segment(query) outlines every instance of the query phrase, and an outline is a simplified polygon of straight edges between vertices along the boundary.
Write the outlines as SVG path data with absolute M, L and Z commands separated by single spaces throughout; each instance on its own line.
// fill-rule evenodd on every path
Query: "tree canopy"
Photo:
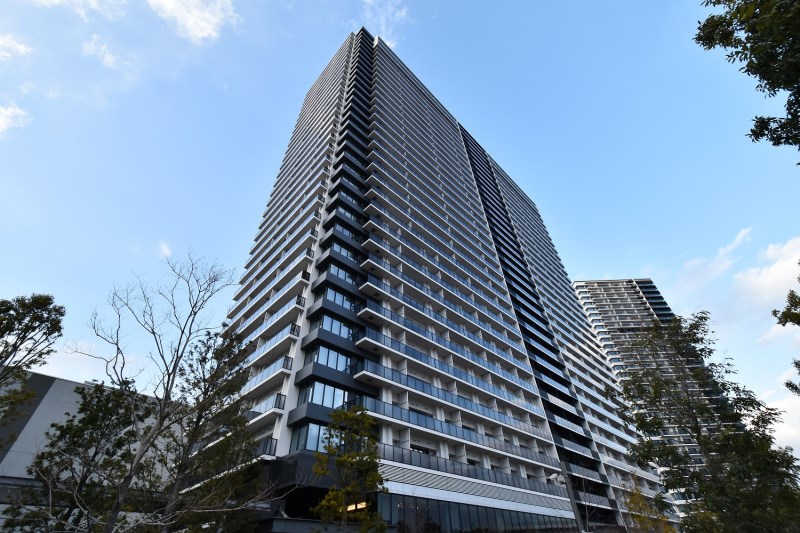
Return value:
M 793 0 L 704 0 L 703 5 L 722 9 L 721 11 L 710 15 L 700 24 L 694 40 L 705 49 L 721 48 L 727 51 L 728 62 L 741 64 L 741 71 L 753 77 L 758 81 L 756 89 L 770 97 L 786 95 L 785 117 L 755 116 L 749 136 L 754 142 L 766 140 L 777 146 L 783 145 L 794 146 L 800 149 L 800 38 L 800 3 Z
M 317 461 L 313 469 L 314 474 L 321 477 L 327 476 L 333 479 L 333 485 L 315 509 L 324 523 L 334 522 L 340 530 L 345 530 L 349 521 L 358 523 L 360 533 L 381 533 L 386 530 L 386 525 L 379 514 L 371 509 L 370 500 L 375 493 L 383 490 L 384 481 L 378 469 L 377 435 L 374 420 L 362 406 L 354 405 L 345 410 L 340 408 L 331 412 L 330 423 L 323 433 L 324 453 L 317 452 Z
M 781 326 L 785 326 L 791 324 L 796 326 L 800 326 L 800 295 L 794 290 L 790 290 L 787 295 L 785 308 L 780 311 L 773 310 L 773 315 Z M 800 395 L 800 380 L 796 383 L 790 380 L 786 380 L 785 386 L 796 395 Z M 800 375 L 800 359 L 794 359 L 793 366 Z M 797 280 L 800 282 L 800 275 Z
M 34 294 L 29 297 L 21 296 L 8 300 L 0 298 L 0 419 L 11 413 L 16 406 L 26 399 L 23 389 L 29 370 L 45 363 L 47 359 L 54 351 L 54 343 L 62 336 L 62 320 L 65 314 L 65 308 L 55 304 L 52 295 Z
M 623 396 L 631 407 L 627 415 L 644 436 L 633 448 L 632 453 L 641 463 L 653 463 L 662 468 L 662 478 L 666 488 L 683 492 L 689 501 L 686 517 L 681 525 L 684 531 L 800 531 L 800 471 L 791 450 L 775 446 L 771 428 L 780 420 L 780 412 L 767 406 L 751 391 L 731 379 L 735 372 L 729 361 L 717 362 L 707 313 L 702 312 L 688 318 L 676 317 L 668 326 L 657 323 L 643 329 L 641 336 L 626 347 L 634 367 L 622 379 Z

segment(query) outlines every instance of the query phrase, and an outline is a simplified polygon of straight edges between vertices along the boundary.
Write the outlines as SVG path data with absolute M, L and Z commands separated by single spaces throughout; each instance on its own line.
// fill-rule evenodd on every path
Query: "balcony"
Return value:
M 568 498 L 568 493 L 565 488 L 557 485 L 551 485 L 535 480 L 487 469 L 461 462 L 421 453 L 405 448 L 379 443 L 378 448 L 379 458 L 384 461 L 389 461 L 437 471 L 468 478 L 514 487 L 525 490 L 546 494 L 557 497 Z
M 248 357 L 247 362 L 250 365 L 258 365 L 263 361 L 267 361 L 279 353 L 287 351 L 292 342 L 297 339 L 300 332 L 300 326 L 297 324 L 290 324 L 266 341 L 260 346 Z
M 402 422 L 413 427 L 422 428 L 452 437 L 506 454 L 556 468 L 560 468 L 559 461 L 555 458 L 535 451 L 529 448 L 520 447 L 488 435 L 484 435 L 432 417 L 415 412 L 368 397 L 358 397 L 345 405 L 360 405 L 370 412 L 383 417 Z
M 269 390 L 277 386 L 280 381 L 290 374 L 293 362 L 293 358 L 284 355 L 265 368 L 250 377 L 248 381 L 242 390 L 242 396 L 257 397 L 265 391 Z
M 249 408 L 245 415 L 248 420 L 248 429 L 254 431 L 264 427 L 271 422 L 274 422 L 282 413 L 285 406 L 286 396 L 276 392 Z

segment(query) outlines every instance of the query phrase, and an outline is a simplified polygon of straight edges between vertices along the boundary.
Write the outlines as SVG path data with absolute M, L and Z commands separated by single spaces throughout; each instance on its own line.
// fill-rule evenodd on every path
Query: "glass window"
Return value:
M 348 248 L 341 246 L 338 242 L 334 242 L 331 247 L 335 251 L 354 261 L 358 261 L 357 254 Z
M 335 264 L 331 264 L 328 268 L 328 272 L 332 275 L 351 283 L 355 283 L 355 276 L 345 269 L 342 268 Z
M 311 351 L 306 354 L 305 364 L 309 364 L 313 361 L 340 371 L 344 371 L 351 363 L 350 358 L 336 351 L 324 346 L 320 346 Z
M 322 404 L 329 407 L 334 407 L 334 396 L 335 388 L 328 385 L 323 385 L 323 392 L 324 396 L 323 397 Z
M 323 398 L 324 385 L 316 383 L 312 387 L 313 392 L 312 394 L 312 398 L 311 402 L 315 404 L 324 405 Z
M 345 391 L 323 383 L 314 382 L 303 387 L 298 401 L 298 405 L 305 403 L 311 403 L 327 407 L 334 408 L 341 406 L 351 395 Z
M 316 424 L 309 424 L 308 429 L 307 449 L 318 451 L 323 450 L 323 447 L 320 442 L 321 436 L 320 426 Z

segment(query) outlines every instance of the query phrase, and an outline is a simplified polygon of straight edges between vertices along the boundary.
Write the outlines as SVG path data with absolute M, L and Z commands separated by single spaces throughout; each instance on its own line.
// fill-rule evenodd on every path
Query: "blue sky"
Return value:
M 769 403 L 789 411 L 777 435 L 780 442 L 800 448 L 800 401 L 782 388 L 792 357 L 800 357 L 800 329 L 778 328 L 769 314 L 797 284 L 800 237 L 796 203 L 800 197 L 800 152 L 751 142 L 745 136 L 753 115 L 780 112 L 780 103 L 755 92 L 755 82 L 724 61 L 722 52 L 706 52 L 691 41 L 697 22 L 707 14 L 698 1 L 658 2 L 486 2 L 378 0 L 367 1 L 123 0 L 4 0 L 0 22 L 0 290 L 0 298 L 46 291 L 67 307 L 65 341 L 91 342 L 86 322 L 114 285 L 130 281 L 136 272 L 158 277 L 165 254 L 181 257 L 189 250 L 230 267 L 242 267 L 305 93 L 346 36 L 362 25 L 391 43 L 402 59 L 537 203 L 572 279 L 652 277 L 675 310 L 684 314 L 707 308 L 712 314 L 720 353 L 734 359 L 742 380 Z M 80 381 L 100 376 L 98 366 L 62 350 L 45 371 Z M 223 297 L 216 308 L 220 321 L 230 301 Z

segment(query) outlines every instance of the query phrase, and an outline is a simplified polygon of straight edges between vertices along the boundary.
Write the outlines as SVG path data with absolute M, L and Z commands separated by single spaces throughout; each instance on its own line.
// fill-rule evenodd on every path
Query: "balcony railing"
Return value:
M 264 438 L 257 441 L 256 455 L 259 456 L 265 455 L 272 456 L 276 455 L 277 442 L 278 443 L 277 439 L 271 438 Z
M 378 303 L 373 300 L 368 300 L 366 307 L 377 313 L 438 344 L 446 349 L 482 366 L 488 364 L 496 367 L 497 371 L 501 371 L 501 368 L 488 362 L 483 358 L 461 345 L 453 342 L 404 317 L 404 316 L 394 312 Z M 517 359 L 510 355 L 498 350 L 496 346 L 492 346 L 491 353 L 496 356 L 508 362 L 513 364 L 519 369 L 526 373 L 530 373 L 531 369 L 524 362 Z M 530 383 L 508 372 L 508 375 L 529 384 Z
M 456 368 L 433 359 L 423 352 L 382 334 L 372 328 L 366 328 L 364 336 L 427 364 L 438 367 L 449 374 L 469 383 L 482 388 L 489 384 Z M 502 377 L 524 389 L 538 395 L 538 389 L 533 383 L 526 381 L 495 365 L 476 356 L 470 357 L 460 354 L 464 357 L 476 364 Z M 532 405 L 532 411 L 543 414 L 542 409 Z M 502 390 L 497 387 L 492 387 L 496 390 Z
M 246 337 L 242 343 L 243 346 L 245 346 L 260 335 L 263 332 L 275 323 L 285 312 L 294 307 L 299 306 L 301 307 L 305 305 L 305 298 L 298 295 L 285 304 L 277 310 L 261 325 Z
M 284 409 L 286 396 L 280 393 L 273 393 L 261 401 L 249 408 L 249 411 L 258 413 L 254 416 L 258 416 L 267 412 L 273 409 Z
M 358 397 L 350 401 L 346 405 L 360 405 L 368 411 L 394 419 L 414 426 L 423 428 L 493 449 L 500 452 L 527 459 L 558 468 L 560 468 L 559 461 L 555 458 L 540 453 L 528 448 L 523 448 L 493 437 L 481 434 L 459 426 L 368 397 Z
M 347 369 L 352 376 L 365 371 L 426 394 L 467 410 L 478 413 L 496 421 L 513 427 L 521 431 L 541 437 L 551 442 L 553 437 L 546 431 L 527 423 L 453 393 L 431 385 L 424 381 L 368 360 L 363 360 L 352 365 Z
M 557 485 L 551 485 L 532 479 L 522 477 L 504 472 L 486 469 L 465 463 L 418 452 L 408 449 L 381 443 L 378 443 L 378 451 L 380 459 L 409 465 L 479 480 L 503 485 L 564 498 L 568 498 L 568 493 L 565 488 Z
M 277 333 L 254 351 L 247 359 L 247 363 L 250 364 L 258 359 L 284 339 L 289 336 L 297 337 L 300 332 L 300 326 L 297 324 L 291 324 L 286 327 Z
M 282 357 L 249 378 L 249 379 L 242 391 L 243 395 L 252 390 L 268 378 L 281 370 L 291 370 L 293 358 L 286 356 L 282 356 Z

